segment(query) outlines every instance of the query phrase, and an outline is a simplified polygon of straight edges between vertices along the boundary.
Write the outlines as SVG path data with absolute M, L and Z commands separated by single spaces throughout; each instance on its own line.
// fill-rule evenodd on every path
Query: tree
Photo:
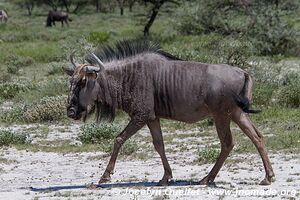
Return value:
M 137 0 L 128 0 L 129 8 L 129 12 L 132 12 L 132 9 Z
M 151 13 L 149 18 L 144 28 L 144 36 L 147 37 L 149 36 L 149 32 L 151 27 L 155 20 L 158 14 L 160 9 L 163 5 L 163 4 L 167 3 L 171 3 L 179 5 L 179 2 L 175 0 L 144 0 L 145 3 L 151 3 L 153 6 L 151 10 Z
M 120 14 L 123 15 L 124 13 L 124 4 L 125 0 L 117 0 L 118 3 L 120 8 Z
M 26 8 L 27 11 L 29 16 L 31 16 L 36 3 L 37 3 L 37 0 L 14 0 L 14 3 L 18 5 L 22 8 Z

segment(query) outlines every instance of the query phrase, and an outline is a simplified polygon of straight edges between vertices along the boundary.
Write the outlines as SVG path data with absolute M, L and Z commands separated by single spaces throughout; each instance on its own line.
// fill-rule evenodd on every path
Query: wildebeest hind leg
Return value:
M 138 121 L 132 119 L 123 131 L 115 138 L 113 147 L 113 151 L 111 157 L 104 173 L 99 181 L 99 184 L 110 180 L 110 175 L 114 173 L 113 172 L 115 165 L 116 160 L 121 147 L 125 141 L 131 137 L 133 135 L 141 128 L 146 124 L 144 122 L 143 124 L 140 120 Z
M 261 134 L 251 121 L 248 116 L 248 115 L 242 112 L 238 112 L 234 115 L 233 119 L 246 135 L 249 137 L 256 147 L 262 159 L 266 174 L 265 178 L 259 183 L 262 185 L 270 185 L 272 181 L 272 178 L 275 176 L 269 159 L 267 153 L 265 145 L 263 140 L 263 136 Z
M 162 133 L 161 131 L 160 122 L 158 118 L 156 118 L 156 119 L 147 123 L 151 133 L 153 141 L 153 144 L 156 150 L 160 156 L 163 164 L 164 170 L 164 174 L 162 180 L 159 181 L 160 185 L 168 185 L 169 180 L 172 178 L 172 172 L 169 164 L 165 154 L 165 150 Z
M 214 185 L 213 181 L 217 175 L 223 164 L 226 159 L 231 151 L 234 145 L 230 128 L 230 123 L 231 119 L 227 116 L 226 115 L 222 116 L 218 116 L 214 118 L 218 136 L 220 140 L 221 146 L 221 151 L 219 156 L 215 164 L 209 174 L 200 181 L 200 184 L 205 185 Z

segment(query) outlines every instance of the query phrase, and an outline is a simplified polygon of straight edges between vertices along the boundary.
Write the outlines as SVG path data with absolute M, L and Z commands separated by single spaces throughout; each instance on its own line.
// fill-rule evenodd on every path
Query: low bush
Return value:
M 66 117 L 66 101 L 67 97 L 65 96 L 58 96 L 56 97 L 45 97 L 34 103 L 29 106 L 23 114 L 25 121 L 30 122 L 36 122 L 49 121 L 58 120 L 62 119 Z
M 12 75 L 7 72 L 3 71 L 0 73 L 0 83 L 3 83 L 11 81 Z
M 69 88 L 67 79 L 53 78 L 49 78 L 46 80 L 34 84 L 38 86 L 28 91 L 22 91 L 16 94 L 14 99 L 18 101 L 24 101 L 28 103 L 31 103 L 35 101 L 44 97 L 48 97 L 66 95 L 67 93 Z
M 49 69 L 47 73 L 48 76 L 53 75 L 62 75 L 64 73 L 63 66 L 64 68 L 64 63 L 57 62 L 53 62 L 49 64 Z
M 279 88 L 279 89 L 276 93 L 274 98 L 276 103 L 282 106 L 284 106 L 294 108 L 299 108 L 300 106 L 300 81 L 294 83 L 292 83 L 285 86 Z
M 30 90 L 34 89 L 36 86 L 35 84 L 27 82 L 8 82 L 4 83 L 0 83 L 0 98 L 6 99 L 10 99 L 15 97 L 18 93 L 23 92 L 27 92 Z
M 25 134 L 18 134 L 14 132 L 6 130 L 0 130 L 0 147 L 5 146 L 20 144 L 24 144 L 28 142 L 27 137 Z
M 43 122 L 47 121 L 60 120 L 66 118 L 66 101 L 67 97 L 65 96 L 58 96 L 56 97 L 45 97 L 30 104 L 19 104 L 15 106 L 11 109 L 4 112 L 0 112 L 0 120 L 3 122 L 9 123 L 24 122 Z
M 127 156 L 131 155 L 137 151 L 139 147 L 138 146 L 136 143 L 136 141 L 130 139 L 126 141 L 123 145 L 120 152 L 121 155 L 127 155 Z
M 24 113 L 27 109 L 27 107 L 28 106 L 19 104 L 17 105 L 16 105 L 11 109 L 4 112 L 5 111 L 1 111 L 0 114 L 0 118 L 1 122 L 9 123 L 24 122 L 25 122 Z
M 81 131 L 79 135 L 78 134 L 78 139 L 84 144 L 94 144 L 109 143 L 109 145 L 113 145 L 107 141 L 111 141 L 121 130 L 120 126 L 119 126 L 115 124 L 108 123 L 104 123 L 98 124 L 93 123 L 91 124 L 86 124 L 81 127 L 80 130 Z
M 198 149 L 197 154 L 198 156 L 197 161 L 203 163 L 212 163 L 216 161 L 220 153 L 220 150 L 216 148 L 212 147 L 206 147 L 203 149 Z
M 26 57 L 15 55 L 11 55 L 5 59 L 6 61 L 7 68 L 7 72 L 11 74 L 17 74 L 20 69 L 20 68 L 28 66 L 33 64 L 34 62 L 34 60 L 30 57 Z
M 101 44 L 107 42 L 110 37 L 110 34 L 107 32 L 90 32 L 86 39 L 87 39 L 87 41 L 94 44 L 95 45 Z
M 176 26 L 179 32 L 190 35 L 209 34 L 213 32 L 221 34 L 224 36 L 231 36 L 237 39 L 242 35 L 245 40 L 243 41 L 249 41 L 255 48 L 255 55 L 296 55 L 300 45 L 297 39 L 300 36 L 295 28 L 295 22 L 286 20 L 294 15 L 292 14 L 299 12 L 299 7 L 295 0 L 289 2 L 294 4 L 293 9 L 287 9 L 283 6 L 287 4 L 283 2 L 267 1 L 255 0 L 251 1 L 251 4 L 243 5 L 237 1 L 229 1 L 215 0 L 209 1 L 199 0 L 197 1 L 187 2 L 177 11 Z
M 257 105 L 264 106 L 268 106 L 272 104 L 272 99 L 274 91 L 278 90 L 277 89 L 277 86 L 271 84 L 263 83 L 265 84 L 259 83 L 258 83 L 254 85 L 253 102 L 254 106 Z

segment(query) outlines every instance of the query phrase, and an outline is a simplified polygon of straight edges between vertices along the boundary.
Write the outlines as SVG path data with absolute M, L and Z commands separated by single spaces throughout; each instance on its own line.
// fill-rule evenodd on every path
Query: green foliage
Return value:
M 5 111 L 6 112 L 0 110 L 0 118 L 1 122 L 11 123 L 24 122 L 25 122 L 25 120 L 23 116 L 25 111 L 27 110 L 27 107 L 28 106 L 19 104 L 20 105 L 15 105 L 12 109 Z
M 90 32 L 86 39 L 91 43 L 93 43 L 95 45 L 101 44 L 106 42 L 108 41 L 110 37 L 110 33 L 106 32 Z
M 295 42 L 298 36 L 292 25 L 287 22 L 284 18 L 290 13 L 284 10 L 279 7 L 275 8 L 274 3 L 270 3 L 266 1 L 256 1 L 254 7 L 252 15 L 255 16 L 253 23 L 253 25 L 249 27 L 248 33 L 251 41 L 257 49 L 261 55 L 291 54 L 294 53 L 291 51 L 296 49 L 298 44 Z
M 11 74 L 8 73 L 4 71 L 0 73 L 0 83 L 8 82 L 11 81 L 12 76 L 11 78 Z
M 58 43 L 51 43 L 33 42 L 23 42 L 15 51 L 15 53 L 21 56 L 26 57 L 31 57 L 36 62 L 41 62 L 45 63 L 49 62 L 58 61 L 62 59 L 64 55 L 63 53 L 62 55 L 62 50 Z
M 17 74 L 20 68 L 28 66 L 33 64 L 34 62 L 34 60 L 30 57 L 25 57 L 14 55 L 12 55 L 7 58 L 6 57 L 7 72 L 13 74 Z
M 90 124 L 85 124 L 80 128 L 80 132 L 78 136 L 78 139 L 84 144 L 94 144 L 99 145 L 100 149 L 106 152 L 112 152 L 113 140 L 121 131 L 121 127 L 119 125 L 111 123 L 103 123 L 99 124 L 93 123 Z M 127 140 L 122 146 L 120 153 L 122 155 L 126 155 L 128 156 L 132 154 L 137 151 L 138 147 L 135 141 L 133 140 Z
M 0 83 L 0 98 L 6 99 L 10 99 L 14 97 L 20 92 L 28 92 L 30 90 L 35 88 L 35 85 L 31 83 L 25 82 L 23 83 L 19 82 L 8 82 L 6 83 Z
M 59 62 L 53 62 L 49 64 L 49 69 L 47 73 L 48 76 L 53 75 L 62 75 L 64 72 L 63 68 L 63 64 Z
M 197 154 L 198 156 L 197 161 L 203 163 L 212 163 L 216 161 L 220 153 L 220 150 L 216 148 L 212 147 L 206 147 L 203 149 L 198 149 Z
M 24 134 L 18 134 L 14 132 L 5 130 L 0 130 L 0 147 L 5 146 L 20 144 L 24 144 L 28 142 L 27 140 L 27 136 Z
M 107 142 L 111 140 L 119 133 L 120 133 L 121 128 L 118 125 L 109 123 L 105 123 L 97 124 L 93 123 L 91 124 L 87 124 L 83 125 L 80 129 L 81 131 L 79 135 L 78 134 L 78 139 L 84 144 L 106 144 L 110 142 Z
M 127 155 L 127 156 L 131 155 L 137 151 L 138 149 L 138 144 L 137 146 L 136 141 L 132 140 L 128 140 L 122 145 L 121 152 L 120 151 L 121 155 Z
M 266 106 L 271 105 L 272 101 L 273 94 L 277 87 L 273 85 L 265 83 L 266 84 L 256 84 L 254 87 L 253 99 L 254 105 L 262 105 Z
M 294 130 L 290 131 L 280 131 L 276 136 L 272 136 L 266 139 L 266 145 L 275 150 L 298 148 L 300 148 L 300 136 L 299 131 L 300 127 L 298 126 L 299 127 L 295 127 Z M 291 128 L 287 126 L 286 129 L 287 130 L 291 129 Z
M 36 122 L 49 121 L 58 120 L 62 119 L 66 117 L 66 101 L 67 97 L 65 96 L 58 96 L 54 97 L 45 97 L 34 103 L 30 105 L 27 109 L 23 114 L 23 116 L 26 122 Z
M 235 9 L 234 3 L 231 1 L 214 0 L 210 1 L 200 0 L 196 2 L 188 2 L 184 4 L 183 8 L 178 9 L 178 14 L 177 21 L 178 29 L 181 33 L 186 34 L 198 34 L 216 32 L 220 33 L 224 35 L 228 35 L 239 32 L 245 28 L 247 24 L 247 18 L 238 15 L 239 11 Z
M 37 87 L 34 88 L 29 91 L 22 91 L 17 94 L 16 95 L 14 99 L 18 101 L 25 101 L 29 103 L 33 102 L 44 97 L 48 97 L 66 95 L 68 91 L 69 88 L 67 79 L 53 78 L 49 78 L 49 79 L 36 83 Z
M 226 36 L 230 35 L 233 37 L 242 41 L 249 41 L 255 48 L 256 55 L 275 55 L 279 54 L 296 55 L 296 52 L 299 47 L 298 34 L 294 27 L 294 23 L 285 19 L 289 16 L 292 16 L 293 13 L 297 12 L 298 7 L 296 6 L 292 9 L 287 9 L 284 7 L 285 3 L 280 1 L 277 7 L 275 1 L 265 1 L 257 0 L 251 1 L 251 4 L 245 5 L 243 6 L 236 1 L 229 1 L 215 0 L 209 1 L 199 0 L 201 1 L 185 3 L 183 9 L 181 7 L 178 11 L 178 16 L 175 23 L 177 23 L 178 31 L 184 34 L 189 34 L 193 35 L 198 34 L 207 34 L 212 32 L 216 32 Z M 242 34 L 243 38 L 239 38 Z M 291 0 L 290 2 L 296 2 Z
M 299 108 L 300 106 L 300 81 L 293 83 L 284 86 L 280 88 L 277 92 L 275 96 L 276 102 L 279 105 L 294 108 Z
M 235 39 L 231 37 L 225 37 L 224 39 L 212 45 L 210 48 L 214 56 L 218 58 L 218 63 L 225 63 L 233 66 L 237 66 L 242 68 L 246 68 L 250 66 L 248 63 L 248 59 L 253 55 L 253 47 L 251 43 L 247 42 L 247 39 L 243 38 Z
M 54 97 L 45 97 L 30 104 L 20 104 L 15 106 L 11 109 L 4 112 L 2 110 L 0 113 L 0 120 L 3 122 L 10 123 L 23 122 L 31 122 L 29 123 L 36 122 L 41 122 L 59 120 L 66 118 L 66 101 L 67 97 L 65 96 L 58 96 Z

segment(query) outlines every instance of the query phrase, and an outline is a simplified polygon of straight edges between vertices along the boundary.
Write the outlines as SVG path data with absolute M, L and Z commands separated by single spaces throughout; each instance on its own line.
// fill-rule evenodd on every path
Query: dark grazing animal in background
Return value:
M 55 25 L 55 21 L 60 21 L 62 25 L 63 28 L 64 24 L 64 21 L 69 26 L 68 21 L 72 21 L 68 16 L 68 14 L 64 12 L 60 11 L 55 11 L 51 10 L 51 12 L 50 10 L 47 17 L 46 26 L 48 27 L 52 27 L 50 26 Z
M 85 118 L 94 111 L 98 121 L 106 119 L 110 120 L 114 119 L 116 109 L 121 109 L 127 113 L 131 119 L 128 125 L 114 140 L 113 151 L 106 169 L 99 183 L 108 181 L 114 169 L 118 153 L 123 143 L 145 125 L 149 127 L 153 140 L 154 147 L 160 156 L 164 167 L 164 174 L 159 184 L 166 185 L 172 177 L 172 172 L 166 157 L 162 133 L 160 125 L 160 117 L 189 123 L 193 123 L 208 117 L 213 118 L 221 145 L 221 152 L 214 166 L 207 176 L 201 180 L 199 184 L 209 184 L 213 182 L 218 172 L 234 146 L 232 135 L 229 122 L 234 121 L 255 145 L 262 159 L 266 175 L 260 184 L 265 185 L 271 184 L 271 180 L 274 175 L 264 142 L 261 134 L 251 121 L 247 113 L 253 113 L 258 112 L 249 108 L 252 97 L 252 80 L 248 73 L 241 69 L 223 64 L 207 64 L 189 61 L 183 61 L 161 50 L 158 46 L 146 41 L 126 41 L 118 42 L 115 47 L 107 46 L 95 54 L 91 53 L 86 59 L 87 63 L 78 65 L 73 61 L 73 54 L 69 57 L 75 68 L 66 68 L 66 73 L 71 76 L 71 86 L 68 101 L 67 115 L 71 118 L 76 119 Z
M 0 20 L 1 22 L 5 22 L 5 24 L 8 20 L 8 15 L 6 11 L 4 10 L 0 10 Z

